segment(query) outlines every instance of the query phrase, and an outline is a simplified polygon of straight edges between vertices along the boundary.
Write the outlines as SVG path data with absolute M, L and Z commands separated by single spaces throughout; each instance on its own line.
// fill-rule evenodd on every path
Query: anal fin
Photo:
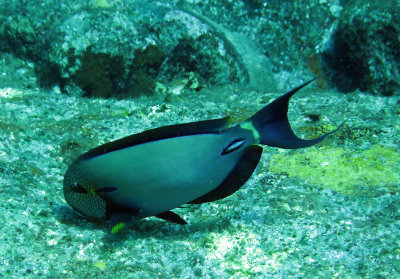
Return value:
M 161 219 L 171 222 L 181 225 L 184 225 L 188 223 L 181 217 L 177 214 L 171 211 L 167 211 L 162 213 L 161 213 L 155 216 Z

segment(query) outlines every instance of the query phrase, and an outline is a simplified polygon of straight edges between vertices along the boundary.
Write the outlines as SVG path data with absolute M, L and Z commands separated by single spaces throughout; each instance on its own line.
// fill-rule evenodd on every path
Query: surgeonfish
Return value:
M 243 186 L 257 167 L 263 149 L 260 145 L 289 149 L 303 148 L 317 144 L 336 130 L 311 140 L 305 140 L 297 137 L 291 128 L 287 116 L 289 100 L 295 93 L 316 79 L 313 79 L 297 87 L 276 99 L 245 121 L 231 126 L 229 117 L 161 127 L 149 130 L 101 145 L 85 153 L 73 162 L 66 172 L 63 187 L 65 200 L 76 212 L 85 217 L 111 219 L 111 232 L 116 233 L 126 226 L 146 217 L 155 216 L 168 221 L 183 225 L 187 222 L 171 210 L 186 204 L 199 204 L 216 201 L 231 195 Z

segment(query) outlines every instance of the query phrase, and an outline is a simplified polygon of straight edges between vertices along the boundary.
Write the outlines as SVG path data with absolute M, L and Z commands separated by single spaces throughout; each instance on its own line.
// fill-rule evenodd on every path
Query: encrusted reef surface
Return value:
M 293 81 L 293 71 L 301 78 L 310 71 L 318 75 L 327 71 L 331 72 L 330 84 L 336 86 L 341 92 L 350 92 L 357 89 L 379 95 L 399 95 L 399 44 L 400 4 L 397 0 L 371 1 L 312 0 L 305 3 L 298 1 L 176 1 L 113 1 L 109 0 L 71 1 L 56 4 L 50 0 L 40 2 L 19 0 L 5 3 L 0 8 L 0 49 L 32 63 L 39 83 L 44 88 L 59 87 L 64 94 L 82 96 L 128 98 L 167 92 L 177 80 L 185 79 L 188 72 L 196 73 L 206 84 L 214 85 L 238 82 L 259 89 L 289 88 Z
M 368 1 L 361 5 L 358 1 L 350 1 L 346 4 L 342 14 L 337 28 L 332 36 L 331 45 L 326 48 L 322 54 L 327 66 L 339 74 L 332 80 L 342 92 L 349 92 L 358 89 L 381 95 L 388 95 L 399 94 L 400 82 L 400 41 L 399 37 L 400 31 L 400 16 L 399 1 L 392 1 Z
M 262 51 L 244 36 L 226 29 L 194 11 L 196 7 L 182 4 L 176 6 L 172 3 L 156 1 L 92 1 L 86 2 L 78 1 L 56 6 L 50 1 L 43 2 L 43 7 L 39 7 L 33 2 L 16 1 L 2 7 L 0 30 L 1 49 L 35 64 L 36 75 L 41 86 L 47 88 L 58 86 L 64 94 L 92 97 L 115 97 L 120 99 L 165 92 L 175 80 L 185 78 L 185 74 L 192 72 L 197 74 L 201 80 L 211 85 L 237 82 L 249 84 L 258 89 L 275 88 L 269 61 Z M 241 44 L 250 46 L 245 50 Z
M 398 85 L 398 1 L 383 1 L 373 6 L 363 1 L 318 0 L 301 4 L 297 1 L 179 1 L 116 1 L 106 0 L 78 1 L 19 1 L 4 2 L 0 7 L 0 162 L 0 278 L 400 278 L 400 236 L 400 103 Z M 333 129 L 346 119 L 342 128 L 319 145 L 301 150 L 284 150 L 266 147 L 259 165 L 248 183 L 235 194 L 221 201 L 174 210 L 190 223 L 182 227 L 154 218 L 141 220 L 130 229 L 114 236 L 110 234 L 108 223 L 102 221 L 90 222 L 75 215 L 64 200 L 62 190 L 63 175 L 70 163 L 83 152 L 102 143 L 155 127 L 232 115 L 234 121 L 242 121 L 287 90 L 330 68 L 333 78 L 323 78 L 298 93 L 291 102 L 288 115 L 293 128 L 301 137 L 312 138 Z M 254 69 L 260 68 L 271 75 L 264 85 Z M 357 64 L 358 73 L 348 69 Z M 260 59 L 248 58 L 251 53 Z

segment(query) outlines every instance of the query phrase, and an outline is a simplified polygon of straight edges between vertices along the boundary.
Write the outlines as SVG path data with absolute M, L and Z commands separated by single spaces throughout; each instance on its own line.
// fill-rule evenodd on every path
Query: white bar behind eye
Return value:
M 245 139 L 241 138 L 231 141 L 231 142 L 224 148 L 221 154 L 221 155 L 225 155 L 230 153 L 238 149 L 245 143 Z

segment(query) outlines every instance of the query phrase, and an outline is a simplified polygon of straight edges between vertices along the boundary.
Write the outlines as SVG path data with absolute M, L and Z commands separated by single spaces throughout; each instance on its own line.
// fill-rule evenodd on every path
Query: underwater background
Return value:
M 186 0 L 178 1 L 92 0 L 88 1 L 34 0 L 0 0 L 0 242 L 0 278 L 400 278 L 400 65 L 400 1 L 377 1 L 343 0 L 279 1 Z M 128 230 L 112 236 L 107 221 L 90 222 L 75 215 L 64 199 L 62 189 L 64 173 L 72 161 L 84 152 L 100 144 L 152 128 L 173 124 L 231 116 L 235 122 L 242 121 L 286 91 L 326 72 L 319 80 L 296 94 L 289 105 L 289 120 L 296 133 L 305 138 L 312 138 L 334 129 L 346 119 L 343 127 L 320 144 L 306 149 L 288 150 L 265 147 L 260 163 L 250 179 L 239 191 L 223 200 L 173 210 L 190 223 L 182 227 L 153 217 L 141 220 Z

